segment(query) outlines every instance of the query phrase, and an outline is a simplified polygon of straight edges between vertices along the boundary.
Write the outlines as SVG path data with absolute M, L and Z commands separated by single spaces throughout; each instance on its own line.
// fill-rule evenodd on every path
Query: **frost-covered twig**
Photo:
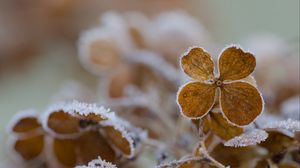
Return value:
M 201 148 L 199 149 L 201 153 L 201 155 L 202 153 L 204 157 L 210 161 L 216 166 L 219 168 L 226 168 L 226 166 L 225 166 L 213 158 L 209 155 L 205 146 L 205 142 L 203 141 L 201 141 Z
M 184 158 L 183 158 L 179 160 L 175 160 L 165 163 L 161 164 L 155 167 L 158 168 L 172 168 L 184 163 L 191 161 L 200 161 L 204 159 L 201 157 L 186 157 Z

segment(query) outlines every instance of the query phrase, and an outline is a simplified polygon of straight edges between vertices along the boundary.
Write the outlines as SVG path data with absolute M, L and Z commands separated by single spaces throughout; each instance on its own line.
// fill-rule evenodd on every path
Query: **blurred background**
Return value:
M 65 86 L 66 82 L 78 81 L 91 90 L 98 88 L 98 78 L 84 69 L 81 65 L 78 58 L 78 40 L 81 32 L 98 24 L 102 14 L 108 11 L 123 13 L 130 11 L 139 12 L 148 17 L 155 17 L 161 13 L 176 10 L 183 11 L 197 20 L 209 35 L 209 39 L 213 44 L 208 50 L 217 56 L 223 47 L 232 43 L 240 44 L 247 50 L 254 50 L 260 62 L 257 77 L 259 85 L 267 96 L 281 95 L 282 97 L 271 101 L 279 106 L 286 100 L 299 95 L 299 0 L 284 1 L 280 0 L 258 0 L 246 1 L 236 0 L 226 1 L 208 0 L 204 1 L 190 0 L 185 1 L 177 0 L 153 0 L 149 1 L 135 0 L 91 0 L 87 1 L 77 0 L 0 0 L 0 124 L 0 140 L 1 146 L 0 151 L 0 163 L 4 158 L 4 142 L 6 138 L 5 129 L 8 122 L 13 115 L 20 110 L 32 108 L 42 111 Z M 277 81 L 286 81 L 279 86 Z M 288 76 L 277 79 L 278 75 Z M 271 105 L 271 109 L 280 108 Z M 167 46 L 172 47 L 172 40 Z M 180 54 L 174 56 L 176 61 Z M 190 26 L 185 31 L 191 31 Z M 268 72 L 262 74 L 259 72 Z

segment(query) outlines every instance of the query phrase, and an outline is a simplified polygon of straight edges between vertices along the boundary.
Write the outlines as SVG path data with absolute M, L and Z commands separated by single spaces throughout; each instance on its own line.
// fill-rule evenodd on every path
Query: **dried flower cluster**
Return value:
M 90 161 L 99 157 L 109 162 L 121 164 L 122 160 L 134 157 L 137 148 L 141 140 L 146 137 L 141 137 L 141 135 L 145 136 L 142 131 L 132 127 L 131 125 L 119 118 L 112 112 L 104 108 L 91 104 L 80 103 L 75 101 L 70 103 L 61 103 L 51 106 L 46 112 L 39 116 L 31 111 L 25 111 L 18 113 L 12 121 L 9 130 L 12 134 L 11 139 L 11 146 L 12 150 L 22 161 L 36 163 L 45 164 L 51 167 L 73 167 L 79 164 L 86 164 Z
M 10 149 L 17 161 L 22 161 L 20 167 L 27 165 L 35 167 L 64 167 L 89 168 L 146 167 L 145 162 L 150 162 L 158 168 L 223 168 L 227 167 L 238 168 L 297 168 L 300 164 L 300 130 L 299 95 L 282 103 L 280 109 L 273 104 L 278 100 L 269 96 L 266 82 L 257 84 L 253 76 L 258 75 L 260 81 L 264 81 L 262 72 L 253 73 L 255 68 L 264 69 L 262 65 L 256 62 L 256 54 L 250 53 L 235 45 L 227 46 L 217 59 L 200 47 L 190 47 L 186 52 L 182 51 L 192 45 L 204 46 L 209 49 L 213 48 L 207 33 L 195 19 L 181 12 L 164 13 L 152 18 L 136 13 L 121 14 L 109 12 L 102 15 L 100 24 L 80 35 L 78 46 L 79 60 L 83 67 L 99 79 L 97 90 L 93 90 L 75 82 L 69 83 L 56 95 L 54 101 L 64 101 L 68 103 L 56 103 L 40 114 L 29 111 L 19 113 L 13 118 L 9 127 Z M 75 101 L 68 102 L 73 99 L 100 104 L 105 107 Z M 178 67 L 178 56 L 182 53 Z M 114 113 L 104 107 L 113 109 Z M 260 84 L 264 86 L 258 91 Z M 273 113 L 273 109 L 281 110 Z

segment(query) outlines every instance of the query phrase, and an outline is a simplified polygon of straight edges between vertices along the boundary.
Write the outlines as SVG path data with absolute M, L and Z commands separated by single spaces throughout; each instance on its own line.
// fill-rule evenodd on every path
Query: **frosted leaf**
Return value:
M 263 128 L 267 129 L 269 128 L 282 129 L 287 130 L 293 132 L 300 131 L 300 121 L 298 120 L 289 119 L 287 120 L 273 122 L 266 124 Z
M 55 131 L 49 128 L 48 124 L 49 118 L 52 113 L 61 111 L 72 116 L 76 118 L 86 117 L 87 118 L 91 117 L 91 115 L 100 117 L 104 120 L 108 119 L 112 119 L 111 120 L 116 118 L 115 113 L 110 111 L 110 110 L 105 108 L 102 106 L 98 106 L 95 104 L 91 104 L 83 103 L 76 101 L 72 101 L 74 102 L 63 102 L 55 104 L 49 107 L 44 114 L 44 115 L 41 116 L 41 120 L 43 128 L 49 133 L 57 137 L 64 138 L 66 138 L 66 136 L 70 138 L 77 137 L 77 134 L 71 134 L 67 135 L 61 134 L 56 133 Z
M 104 160 L 103 161 L 100 157 L 97 159 L 95 159 L 89 162 L 87 166 L 83 165 L 79 166 L 74 167 L 76 168 L 117 168 L 117 166 L 111 163 Z
M 108 120 L 101 123 L 101 125 L 104 126 L 104 129 L 109 140 L 117 148 L 129 158 L 132 158 L 134 155 L 136 146 L 134 140 L 131 136 L 128 131 L 125 127 L 123 122 L 121 120 L 117 120 L 111 121 L 113 120 Z
M 265 131 L 260 129 L 256 129 L 249 132 L 244 133 L 241 135 L 233 138 L 224 143 L 225 146 L 238 147 L 242 147 L 259 144 L 260 143 L 265 140 L 268 136 L 268 133 Z
M 120 46 L 115 36 L 111 31 L 111 30 L 103 28 L 95 28 L 86 31 L 81 34 L 78 43 L 78 52 L 80 62 L 85 69 L 94 74 L 98 75 L 109 69 L 119 61 L 119 52 L 121 51 Z M 92 52 L 92 44 L 97 45 L 97 50 L 101 50 L 106 54 L 98 55 L 93 55 Z

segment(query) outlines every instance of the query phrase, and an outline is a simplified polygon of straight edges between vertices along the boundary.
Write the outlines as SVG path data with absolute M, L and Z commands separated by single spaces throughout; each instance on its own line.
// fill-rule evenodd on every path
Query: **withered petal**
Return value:
M 224 84 L 222 88 L 221 86 L 220 102 L 222 111 L 228 120 L 233 123 L 240 126 L 248 125 L 256 119 L 256 117 L 260 115 L 263 109 L 263 100 L 261 96 L 259 91 L 253 86 L 247 83 L 243 82 L 232 82 L 234 83 Z
M 116 153 L 108 143 L 104 137 L 98 132 L 100 131 L 96 131 L 90 130 L 92 131 L 85 132 L 79 137 L 78 141 L 79 153 L 79 157 L 82 163 L 86 164 L 90 161 L 94 159 L 98 158 L 98 156 L 104 160 L 114 163 L 116 158 Z
M 25 118 L 21 118 L 12 128 L 13 132 L 18 133 L 22 133 L 34 130 L 41 127 L 41 125 L 36 117 L 23 117 Z
M 126 139 L 130 137 L 125 137 L 121 131 L 117 129 L 112 126 L 105 126 L 104 128 L 107 136 L 108 136 L 110 142 L 111 142 L 121 151 L 126 155 L 129 156 L 131 156 L 133 152 L 132 150 L 133 150 L 131 142 L 134 142 L 130 139 Z
M 182 68 L 186 74 L 190 76 L 191 78 L 201 80 L 206 80 L 213 79 L 214 75 L 214 64 L 212 59 L 210 55 L 201 48 L 196 47 L 191 49 L 181 58 L 181 64 Z
M 72 115 L 63 111 L 57 111 L 52 113 L 51 113 L 48 118 L 47 124 L 48 128 L 52 130 L 54 132 L 60 134 L 71 134 L 78 133 L 80 129 L 79 126 L 79 119 Z
M 55 157 L 59 162 L 61 164 L 65 166 L 73 167 L 77 164 L 76 147 L 76 140 L 70 139 L 54 139 L 53 142 L 53 150 Z
M 213 85 L 203 83 L 199 82 L 190 82 L 192 83 L 188 83 L 182 87 L 179 91 L 177 98 L 178 104 L 180 105 L 183 115 L 190 118 L 200 118 L 202 117 L 209 112 L 209 110 L 213 107 L 215 100 L 216 91 L 216 87 Z
M 239 80 L 245 78 L 251 74 L 253 72 L 256 65 L 256 61 L 255 56 L 248 52 L 245 52 L 241 49 L 237 47 L 233 46 L 228 48 L 224 50 L 219 59 L 219 62 L 218 67 L 219 65 L 220 79 L 223 80 Z
M 209 125 L 211 126 L 209 126 L 212 131 L 222 139 L 224 140 L 228 140 L 243 133 L 244 131 L 244 129 L 240 127 L 235 126 L 231 124 L 225 119 L 221 113 L 217 113 L 211 112 L 209 115 L 210 120 Z
M 24 160 L 31 160 L 35 158 L 41 154 L 43 150 L 44 146 L 44 136 L 42 135 L 38 135 L 40 136 L 36 136 L 20 140 L 17 140 L 14 145 L 14 150 L 15 148 L 16 152 L 20 154 Z

